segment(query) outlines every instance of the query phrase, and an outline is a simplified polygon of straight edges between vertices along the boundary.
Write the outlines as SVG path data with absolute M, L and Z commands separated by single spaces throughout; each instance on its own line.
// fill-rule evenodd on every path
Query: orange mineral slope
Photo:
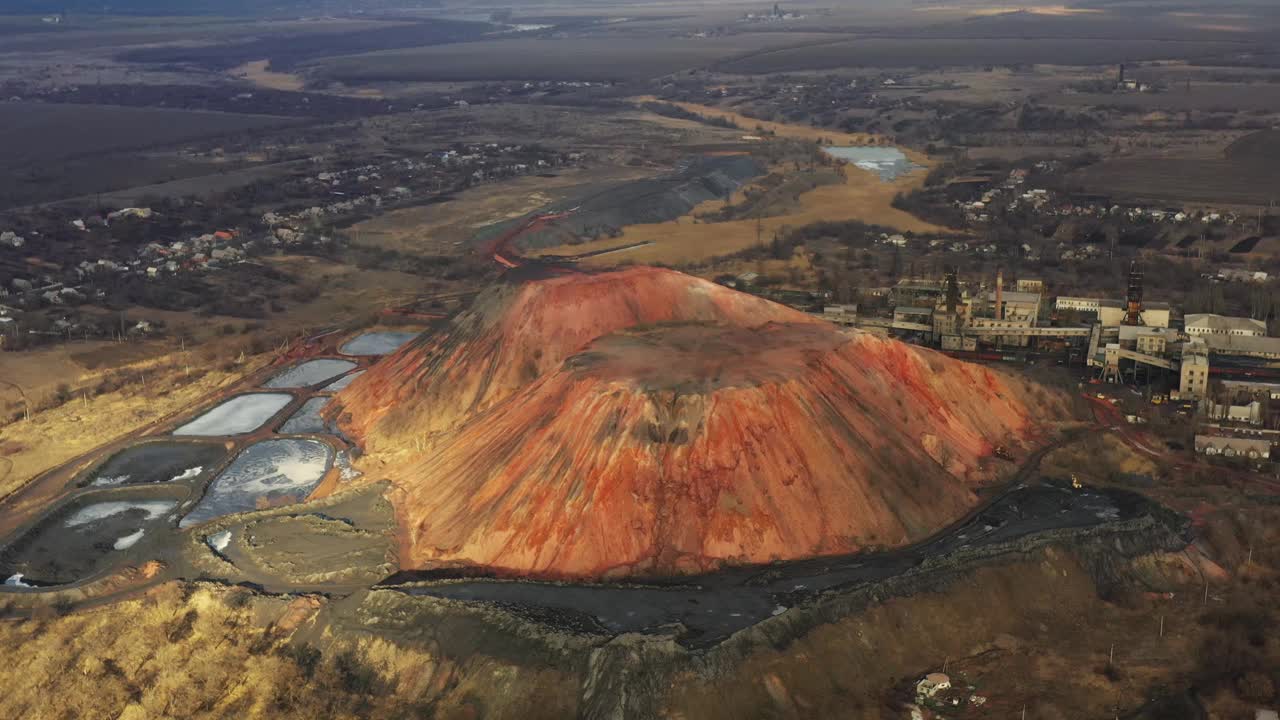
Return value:
M 455 317 L 448 331 L 423 337 L 377 365 L 343 392 L 340 400 L 350 414 L 346 427 L 376 451 L 385 441 L 402 446 L 407 437 L 420 444 L 455 426 L 559 366 L 569 356 L 597 338 L 620 329 L 649 324 L 710 321 L 749 326 L 776 320 L 818 322 L 783 306 L 673 271 L 644 267 L 597 274 L 582 274 L 535 265 L 511 270 L 501 282 L 480 295 L 468 310 Z
M 586 578 L 667 575 L 902 544 L 921 539 L 962 516 L 976 503 L 972 488 L 994 476 L 993 445 L 1024 446 L 1042 436 L 1046 422 L 1065 413 L 1061 398 L 1011 376 L 866 334 L 850 335 L 786 308 L 666 270 L 640 269 L 597 275 L 564 275 L 493 290 L 443 338 L 378 365 L 340 396 L 347 428 L 368 446 L 391 442 L 390 424 L 440 428 L 429 450 L 388 466 L 404 537 L 404 566 L 479 565 L 504 573 L 553 578 Z M 446 426 L 431 418 L 437 406 L 417 396 L 476 407 Z M 375 396 L 375 385 L 397 388 Z M 528 363 L 513 372 L 505 362 Z

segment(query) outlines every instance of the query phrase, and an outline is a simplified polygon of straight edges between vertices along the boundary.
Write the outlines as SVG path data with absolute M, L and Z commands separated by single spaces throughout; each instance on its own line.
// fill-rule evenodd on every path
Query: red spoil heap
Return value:
M 994 476 L 993 446 L 1019 447 L 1042 433 L 1041 420 L 1065 413 L 1060 397 L 1014 377 L 867 334 L 845 332 L 788 308 L 674 272 L 642 268 L 595 275 L 572 274 L 502 285 L 484 294 L 443 333 L 402 350 L 355 381 L 339 398 L 343 426 L 373 455 L 397 453 L 397 462 L 386 466 L 404 533 L 404 566 L 481 565 L 502 573 L 557 578 L 669 575 L 908 543 L 924 538 L 965 514 L 976 503 L 973 488 Z

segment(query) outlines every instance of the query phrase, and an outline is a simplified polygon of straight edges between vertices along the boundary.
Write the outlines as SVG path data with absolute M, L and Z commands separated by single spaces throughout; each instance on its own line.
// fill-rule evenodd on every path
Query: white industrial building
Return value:
M 1119 331 L 1119 337 L 1120 345 L 1126 348 L 1135 350 L 1140 353 L 1156 356 L 1164 356 L 1170 345 L 1178 341 L 1179 335 L 1176 330 L 1160 327 L 1132 326 L 1120 326 Z
M 1058 296 L 1055 302 L 1055 309 L 1062 310 L 1071 310 L 1092 313 L 1097 313 L 1099 309 L 1099 304 L 1101 300 L 1097 298 L 1074 297 L 1068 296 Z
M 1094 314 L 1098 316 L 1099 323 L 1105 327 L 1115 327 L 1123 324 L 1128 310 L 1125 301 L 1095 298 L 1060 296 L 1055 300 L 1055 309 Z M 1143 304 L 1140 313 L 1142 325 L 1149 327 L 1166 328 L 1170 326 L 1171 307 L 1167 303 L 1149 302 Z
M 1280 338 L 1257 336 L 1220 335 L 1208 334 L 1206 335 L 1194 336 L 1204 341 L 1211 355 L 1218 355 L 1246 357 L 1270 360 L 1280 360 Z
M 1233 317 L 1210 314 L 1188 314 L 1185 319 L 1185 333 L 1190 336 L 1205 336 L 1209 335 L 1220 336 L 1255 337 L 1265 337 L 1267 333 L 1267 327 L 1265 321 L 1248 318 Z

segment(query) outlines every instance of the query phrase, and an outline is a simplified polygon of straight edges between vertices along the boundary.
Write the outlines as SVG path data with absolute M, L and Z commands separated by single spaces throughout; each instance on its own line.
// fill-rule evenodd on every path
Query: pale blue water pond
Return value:
M 329 381 L 355 368 L 357 364 L 348 360 L 332 359 L 315 359 L 293 366 L 279 373 L 266 382 L 264 387 L 273 389 L 288 388 L 305 388 Z
M 411 332 L 370 332 L 361 335 L 349 341 L 340 347 L 340 352 L 345 355 L 356 356 L 373 356 L 390 354 L 417 337 L 421 333 Z
M 875 173 L 884 182 L 891 182 L 904 175 L 922 167 L 914 163 L 899 149 L 894 147 L 863 146 L 853 147 L 823 147 L 822 151 L 832 157 L 849 162 L 862 169 Z

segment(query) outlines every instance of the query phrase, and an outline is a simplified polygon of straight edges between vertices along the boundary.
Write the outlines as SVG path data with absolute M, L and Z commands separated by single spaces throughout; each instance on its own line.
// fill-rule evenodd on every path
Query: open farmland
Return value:
M 285 125 L 296 121 L 278 117 L 154 109 L 11 102 L 0 104 L 0 127 L 4 127 L 4 138 L 0 146 L 0 169 L 10 170 L 27 165 L 48 163 L 80 155 L 158 146 Z
M 333 32 L 320 32 L 300 34 L 274 34 L 244 42 L 194 46 L 166 46 L 141 48 L 124 53 L 119 57 L 127 61 L 147 63 L 180 63 L 214 69 L 228 69 L 263 58 L 270 59 L 272 69 L 287 70 L 307 60 L 336 55 L 367 52 L 392 48 L 415 48 L 475 40 L 491 30 L 492 26 L 487 23 L 441 20 L 362 29 L 334 28 Z
M 352 225 L 347 232 L 362 244 L 409 255 L 426 256 L 457 255 L 469 250 L 468 241 L 488 226 L 518 218 L 563 198 L 578 196 L 602 184 L 639 179 L 649 173 L 644 169 L 606 168 L 597 170 L 571 170 L 552 177 L 533 176 L 514 179 L 500 184 L 475 187 L 456 195 L 447 202 L 397 209 Z
M 173 155 L 120 157 L 118 153 L 274 128 L 298 122 L 294 120 L 268 116 L 125 107 L 29 103 L 0 103 L 0 127 L 6 129 L 0 147 L 0 208 L 135 186 L 219 173 L 236 168 L 209 162 L 201 162 Z
M 345 82 L 414 81 L 545 80 L 614 81 L 645 79 L 705 65 L 753 51 L 831 40 L 833 36 L 790 33 L 754 33 L 725 37 L 700 39 L 664 37 L 517 38 L 466 43 L 332 58 L 314 65 L 315 72 L 323 78 Z
M 56 26 L 42 23 L 36 18 L 28 25 L 11 24 L 5 32 L 5 41 L 0 52 L 42 52 L 118 48 L 165 43 L 198 43 L 247 41 L 267 35 L 290 36 L 361 31 L 389 26 L 393 24 L 385 21 L 327 18 L 296 20 L 264 20 L 216 17 L 129 17 L 115 18 L 87 14 L 79 15 L 72 14 Z
M 1105 161 L 1073 174 L 1071 180 L 1092 192 L 1110 195 L 1118 199 L 1159 203 L 1189 203 L 1247 205 L 1266 205 L 1278 199 L 1280 191 L 1276 184 L 1276 168 L 1272 162 L 1236 161 L 1225 159 L 1140 158 L 1119 158 Z
M 1004 38 L 985 39 L 862 38 L 798 47 L 763 51 L 720 63 L 717 69 L 732 73 L 757 74 L 855 67 L 882 67 L 886 68 L 1039 64 L 1072 65 L 1102 65 L 1145 60 L 1204 57 L 1239 51 L 1242 47 L 1233 43 L 1213 42 L 1141 40 L 1022 39 Z
M 703 222 L 699 216 L 722 208 L 723 200 L 709 200 L 673 221 L 628 225 L 618 236 L 530 251 L 530 255 L 555 256 L 596 254 L 583 260 L 588 264 L 606 266 L 621 263 L 650 263 L 673 264 L 698 263 L 740 252 L 788 227 L 795 228 L 817 222 L 854 220 L 914 233 L 943 233 L 948 231 L 891 206 L 895 195 L 921 187 L 925 177 L 923 170 L 910 173 L 890 182 L 881 182 L 874 173 L 849 164 L 843 167 L 847 180 L 804 191 L 786 212 L 757 220 L 743 219 L 720 222 Z M 675 103 L 688 112 L 727 119 L 747 128 L 760 124 L 777 137 L 815 142 L 821 139 L 837 145 L 882 145 L 885 141 L 881 136 L 823 131 L 803 125 L 771 122 L 762 123 L 730 111 L 693 103 Z M 925 168 L 930 165 L 928 158 L 916 151 L 904 150 L 909 160 Z M 734 194 L 734 202 L 743 202 L 741 192 Z M 654 121 L 668 120 L 652 114 Z
M 1226 148 L 1225 153 L 1226 157 L 1232 160 L 1266 162 L 1273 165 L 1280 161 L 1280 130 L 1272 129 L 1257 132 L 1243 137 L 1236 141 Z
M 1093 93 L 1058 93 L 1045 99 L 1050 104 L 1085 108 L 1107 106 L 1147 111 L 1165 110 L 1172 111 L 1220 111 L 1224 112 L 1255 111 L 1280 112 L 1280 84 L 1266 82 L 1252 83 L 1205 83 L 1193 80 L 1189 89 L 1172 78 L 1169 91 L 1160 93 L 1139 93 L 1120 95 Z
M 946 233 L 946 229 L 931 224 L 891 206 L 895 195 L 921 187 L 926 173 L 917 171 L 891 182 L 881 182 L 874 173 L 847 165 L 847 181 L 817 187 L 798 196 L 795 207 L 784 213 L 759 219 L 745 219 L 720 222 L 702 222 L 698 216 L 721 208 L 723 200 L 708 201 L 674 221 L 633 225 L 623 228 L 620 235 L 579 244 L 554 247 L 529 253 L 546 257 L 596 253 L 583 261 L 590 265 L 608 266 L 623 263 L 654 263 L 675 265 L 704 262 L 748 249 L 760 241 L 767 241 L 786 227 L 796 228 L 822 221 L 856 221 L 917 233 Z M 927 162 L 922 156 L 911 153 L 912 160 L 922 165 Z M 743 196 L 739 193 L 733 197 L 740 202 Z

